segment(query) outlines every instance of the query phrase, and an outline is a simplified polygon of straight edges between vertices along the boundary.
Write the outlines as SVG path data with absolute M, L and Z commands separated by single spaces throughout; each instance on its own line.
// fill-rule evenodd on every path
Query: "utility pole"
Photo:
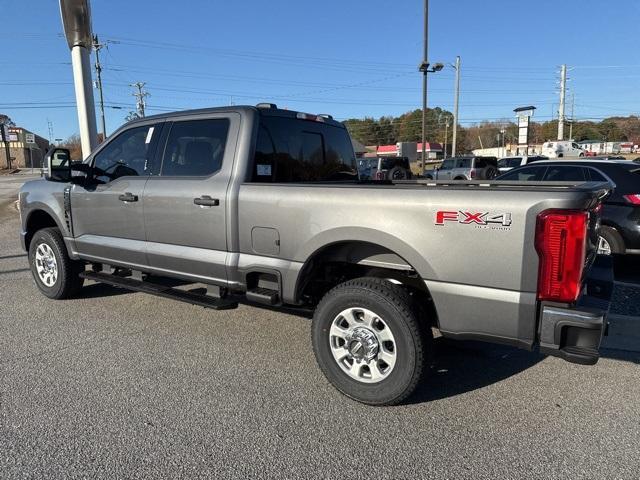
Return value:
M 149 96 L 149 94 L 143 90 L 146 83 L 144 82 L 136 82 L 136 83 L 129 85 L 138 89 L 132 95 L 137 99 L 136 103 L 137 113 L 140 118 L 145 117 L 145 105 L 146 107 L 145 97 Z
M 461 57 L 457 55 L 455 66 L 456 73 L 455 82 L 454 107 L 453 131 L 452 142 L 452 147 L 451 156 L 454 157 L 456 156 L 457 141 L 457 127 L 458 123 L 459 103 L 460 72 L 461 64 Z
M 561 67 L 560 95 L 560 100 L 558 113 L 559 117 L 558 122 L 558 140 L 564 140 L 564 133 L 565 111 L 565 104 L 567 72 L 567 67 L 563 64 Z
M 47 118 L 48 135 L 49 143 L 50 144 L 54 143 L 53 142 L 53 125 L 51 121 Z
M 448 133 L 449 123 L 449 119 L 447 119 L 445 125 L 445 132 L 444 151 L 444 159 L 448 158 L 447 157 L 447 151 Z
M 99 43 L 98 36 L 94 34 L 93 39 L 93 43 L 92 45 L 95 52 L 96 58 L 95 63 L 95 67 L 97 82 L 97 87 L 99 91 L 99 101 L 101 120 L 101 126 L 103 141 L 105 141 L 107 136 L 106 131 L 105 113 L 104 106 L 103 88 L 102 83 L 101 75 L 102 67 L 100 61 L 99 53 L 101 49 L 106 45 Z
M 422 65 L 426 67 L 423 68 L 423 87 L 422 126 L 421 141 L 422 139 L 422 151 L 421 155 L 422 167 L 422 175 L 425 176 L 426 166 L 426 120 L 427 98 L 427 79 L 428 57 L 428 20 L 429 2 L 428 0 L 424 0 L 424 29 L 423 36 L 424 48 Z
M 575 99 L 575 95 L 572 91 L 571 98 L 572 98 L 571 109 L 571 118 L 570 127 L 569 140 L 573 140 L 573 131 L 574 117 Z
M 12 167 L 10 152 L 10 147 L 9 143 L 10 139 L 9 134 L 9 124 L 2 123 L 0 126 L 0 138 L 4 144 L 6 160 L 6 165 L 8 169 L 11 169 Z

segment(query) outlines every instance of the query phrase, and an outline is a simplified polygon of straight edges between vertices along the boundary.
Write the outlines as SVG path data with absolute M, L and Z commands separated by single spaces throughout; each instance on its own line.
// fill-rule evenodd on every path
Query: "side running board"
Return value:
M 232 298 L 220 298 L 183 290 L 146 281 L 101 272 L 85 271 L 80 274 L 81 277 L 87 279 L 130 290 L 137 291 L 163 297 L 185 302 L 200 306 L 217 310 L 236 309 L 239 303 Z

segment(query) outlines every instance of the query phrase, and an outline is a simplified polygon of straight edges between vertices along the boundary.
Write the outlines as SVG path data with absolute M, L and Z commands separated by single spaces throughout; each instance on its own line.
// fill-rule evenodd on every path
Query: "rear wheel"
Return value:
M 83 280 L 79 275 L 84 269 L 84 263 L 70 259 L 61 234 L 58 228 L 46 228 L 36 232 L 30 242 L 29 255 L 30 266 L 36 285 L 45 296 L 54 299 L 62 299 L 71 297 L 79 291 L 83 284 Z
M 388 171 L 387 178 L 393 180 L 400 180 L 409 179 L 410 177 L 410 172 L 409 172 L 405 169 L 401 167 L 395 167 Z
M 342 393 L 358 401 L 372 405 L 392 405 L 402 402 L 415 390 L 426 368 L 426 354 L 431 351 L 431 330 L 420 324 L 418 310 L 408 292 L 400 286 L 382 279 L 366 277 L 342 283 L 327 293 L 318 306 L 314 315 L 312 326 L 312 343 L 318 364 L 328 380 Z
M 616 230 L 610 227 L 602 226 L 598 233 L 598 240 L 597 253 L 601 255 L 608 255 L 625 253 L 625 249 L 624 242 Z

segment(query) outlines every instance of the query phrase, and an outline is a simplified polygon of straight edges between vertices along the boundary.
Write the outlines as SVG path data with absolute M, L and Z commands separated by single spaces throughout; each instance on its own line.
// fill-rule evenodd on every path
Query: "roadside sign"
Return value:
M 26 143 L 30 143 L 32 144 L 36 143 L 35 140 L 35 134 L 30 133 L 26 133 L 25 135 L 25 139 Z

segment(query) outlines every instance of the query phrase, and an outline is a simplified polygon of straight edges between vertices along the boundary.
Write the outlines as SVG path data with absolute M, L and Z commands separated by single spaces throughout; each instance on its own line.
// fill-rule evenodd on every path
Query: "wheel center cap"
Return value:
M 376 335 L 368 329 L 363 327 L 357 327 L 347 336 L 347 348 L 352 357 L 358 360 L 363 360 L 367 362 L 371 360 L 378 354 L 379 346 Z

